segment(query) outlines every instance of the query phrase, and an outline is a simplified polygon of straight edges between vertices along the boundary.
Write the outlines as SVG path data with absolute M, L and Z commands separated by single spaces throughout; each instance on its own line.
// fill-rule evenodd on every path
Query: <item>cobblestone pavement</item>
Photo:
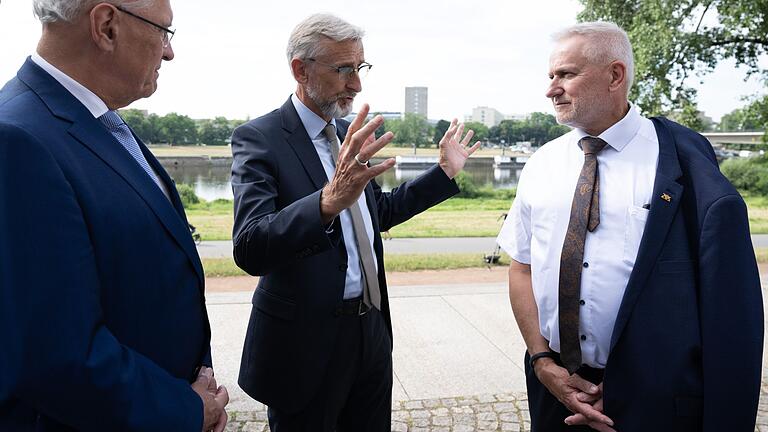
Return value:
M 397 402 L 393 404 L 391 432 L 461 432 L 484 431 L 506 431 L 525 432 L 530 431 L 530 422 L 526 394 L 502 394 L 423 400 L 416 400 Z M 267 423 L 266 408 L 257 411 L 243 412 L 230 412 L 230 420 L 226 432 L 270 432 Z M 758 413 L 756 432 L 768 432 L 768 384 L 764 381 Z

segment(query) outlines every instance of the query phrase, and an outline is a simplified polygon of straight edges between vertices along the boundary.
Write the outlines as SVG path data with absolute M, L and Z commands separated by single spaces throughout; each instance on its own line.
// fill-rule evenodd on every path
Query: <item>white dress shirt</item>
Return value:
M 330 148 L 330 144 L 323 131 L 328 123 L 304 105 L 294 93 L 291 100 L 313 144 L 329 181 L 333 179 L 335 171 L 335 163 Z M 351 212 L 346 208 L 339 215 L 344 242 L 348 256 L 345 286 L 344 299 L 350 299 L 362 296 L 362 274 L 358 249 L 354 233 Z M 366 246 L 371 248 L 371 253 L 376 256 L 373 246 L 374 233 L 370 214 L 364 193 L 357 199 L 361 211 L 369 242 Z M 330 121 L 336 127 L 335 118 Z M 374 265 L 378 268 L 378 263 L 374 258 Z
M 581 340 L 582 362 L 592 367 L 604 368 L 608 357 L 613 328 L 629 277 L 633 268 L 649 211 L 659 152 L 657 136 L 652 121 L 641 116 L 633 104 L 626 117 L 598 136 L 609 144 L 598 154 L 600 224 L 594 232 L 587 232 L 582 271 L 579 322 Z M 522 170 L 516 196 L 497 240 L 498 244 L 516 261 L 531 265 L 532 287 L 539 314 L 540 331 L 552 350 L 560 352 L 558 306 L 560 256 L 570 218 L 571 205 L 575 188 L 584 160 L 578 141 L 587 134 L 583 130 L 576 129 L 546 144 L 531 157 Z

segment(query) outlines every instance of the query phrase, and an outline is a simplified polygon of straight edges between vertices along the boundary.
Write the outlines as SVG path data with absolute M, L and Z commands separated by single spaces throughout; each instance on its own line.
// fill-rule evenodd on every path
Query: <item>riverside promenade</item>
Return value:
M 403 284 L 395 283 L 390 286 L 390 301 L 393 321 L 394 343 L 394 375 L 392 431 L 409 432 L 506 431 L 530 431 L 523 367 L 524 344 L 515 324 L 507 297 L 505 268 L 495 267 L 484 271 L 481 284 L 475 276 L 462 278 L 452 276 L 437 283 Z M 214 288 L 206 297 L 212 328 L 212 346 L 217 380 L 229 388 L 231 399 L 229 407 L 230 421 L 227 431 L 268 431 L 265 407 L 244 394 L 237 385 L 237 375 L 246 326 L 250 312 L 252 291 L 230 291 Z M 768 432 L 768 367 L 764 357 L 762 394 L 756 430 Z M 398 239 L 385 242 L 386 252 L 397 253 L 390 250 Z M 211 279 L 209 287 L 221 286 L 221 281 Z M 763 298 L 768 297 L 768 285 L 763 283 Z M 442 243 L 440 252 L 453 252 Z M 768 282 L 768 275 L 763 268 L 763 281 Z M 482 244 L 478 252 L 490 252 Z

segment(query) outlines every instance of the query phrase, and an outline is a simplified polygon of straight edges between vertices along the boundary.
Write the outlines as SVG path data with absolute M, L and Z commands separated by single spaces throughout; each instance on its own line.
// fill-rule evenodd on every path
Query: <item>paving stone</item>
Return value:
M 516 411 L 516 407 L 514 403 L 508 402 L 504 402 L 506 403 L 496 403 L 492 404 L 494 411 L 499 412 L 505 412 Z
M 503 422 L 500 429 L 505 432 L 510 431 L 519 431 L 521 426 L 517 423 L 513 423 Z
M 429 418 L 430 415 L 428 411 L 424 410 L 411 410 L 410 413 L 411 418 L 416 419 Z
M 439 408 L 430 410 L 430 414 L 433 416 L 440 417 L 450 416 L 450 412 L 448 408 Z
M 437 416 L 432 418 L 432 425 L 437 426 L 451 426 L 454 420 L 450 417 Z
M 408 401 L 404 403 L 404 408 L 408 410 L 419 409 L 420 409 L 424 408 L 421 400 L 415 400 L 413 401 Z
M 414 418 L 411 423 L 412 426 L 417 427 L 427 427 L 431 424 L 429 418 Z
M 455 425 L 453 428 L 453 432 L 474 432 L 475 430 L 474 426 L 468 425 Z
M 263 432 L 268 429 L 267 428 L 267 424 L 263 422 L 246 422 L 243 426 L 241 430 L 243 432 Z
M 408 425 L 405 423 L 397 421 L 393 421 L 391 424 L 391 431 L 394 432 L 408 432 Z

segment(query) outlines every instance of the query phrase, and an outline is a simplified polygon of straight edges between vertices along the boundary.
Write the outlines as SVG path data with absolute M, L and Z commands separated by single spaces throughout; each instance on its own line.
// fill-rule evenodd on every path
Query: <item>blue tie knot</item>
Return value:
M 123 120 L 116 111 L 108 111 L 98 118 L 109 130 L 117 130 L 121 128 L 121 126 L 125 124 Z

